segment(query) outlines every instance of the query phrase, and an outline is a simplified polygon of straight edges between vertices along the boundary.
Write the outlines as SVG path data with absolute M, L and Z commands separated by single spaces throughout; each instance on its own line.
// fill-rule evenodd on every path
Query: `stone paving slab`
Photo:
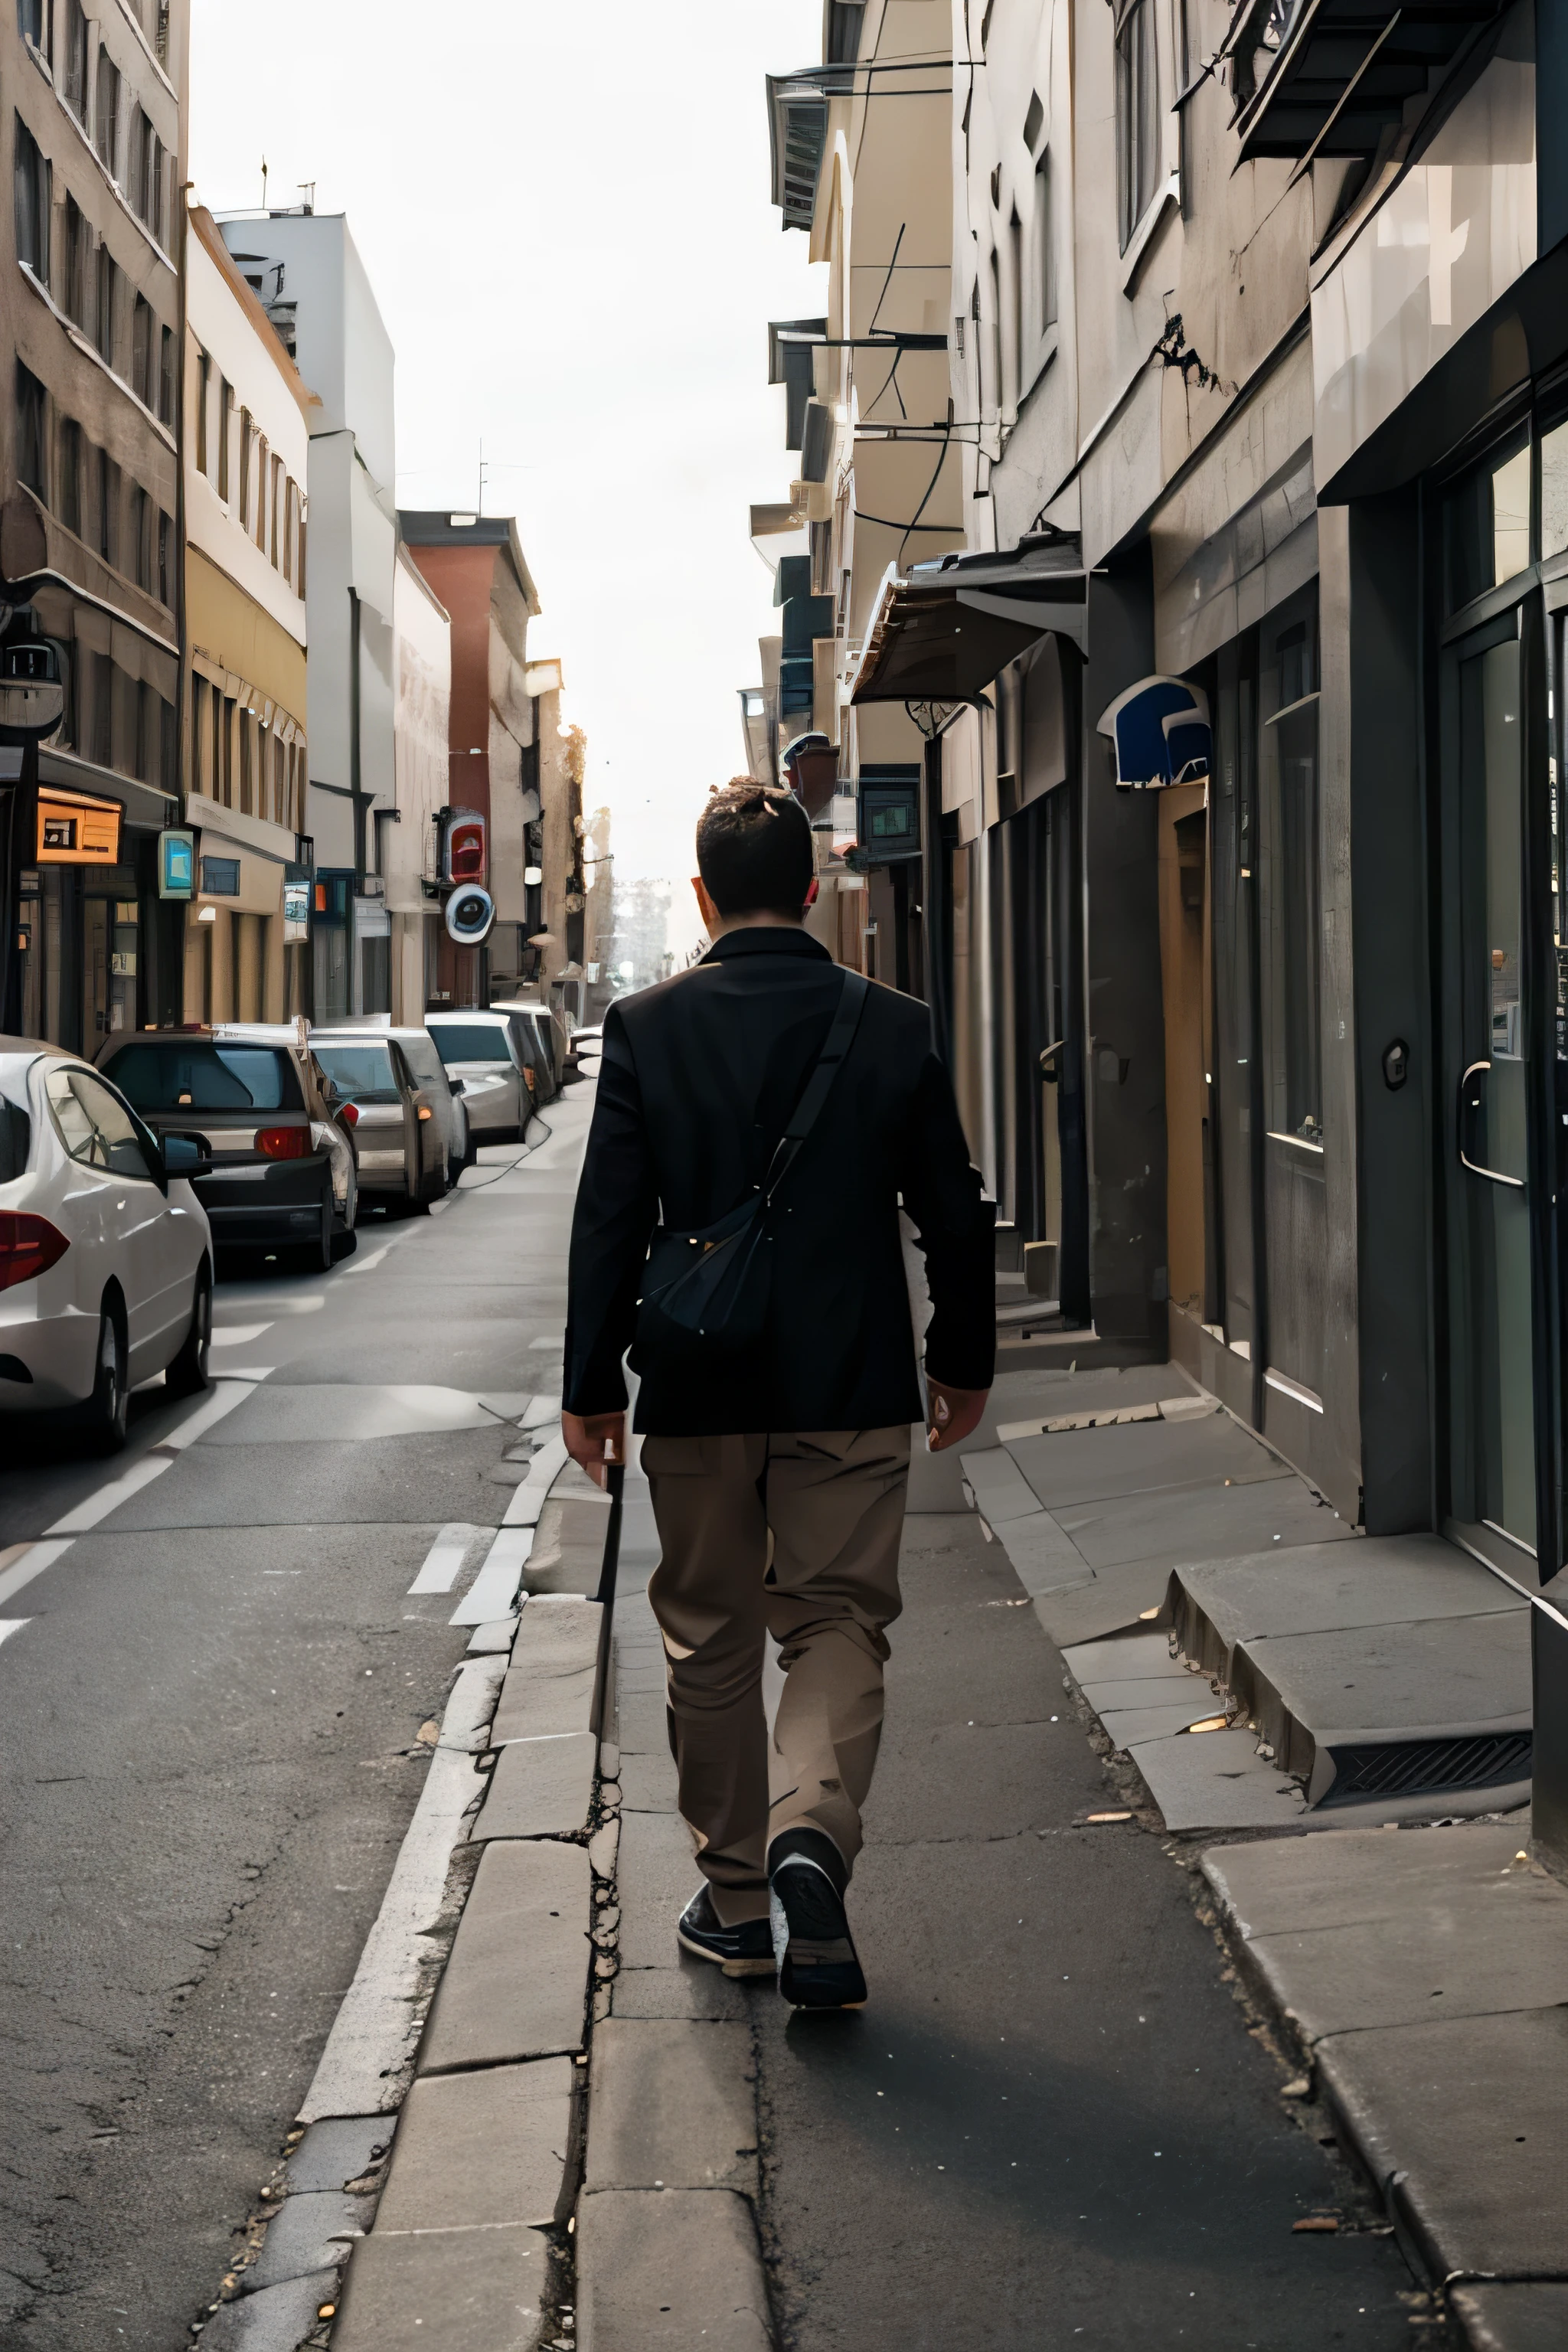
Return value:
M 1561 2193 L 1568 2169 L 1568 2007 L 1331 2035 L 1316 2046 L 1320 2082 L 1368 2168 L 1388 2197 L 1432 2273 L 1568 2275 L 1568 2210 Z
M 1189 1705 L 1194 1719 L 1225 1710 L 1206 1678 L 1189 1674 L 1178 1666 L 1165 1675 L 1100 1681 L 1077 1677 L 1086 1698 L 1096 1712 L 1102 1715 L 1108 1710 Z
M 333 2352 L 428 2352 L 433 2344 L 442 2352 L 532 2352 L 544 2335 L 542 2309 L 548 2277 L 546 2243 L 532 2229 L 515 2223 L 508 2227 L 395 2233 L 378 2229 L 355 2250 L 332 2337 Z
M 520 1623 L 520 1615 L 512 1614 L 480 1624 L 475 1628 L 467 1646 L 469 1655 L 502 1653 L 510 1653 Z
M 1182 1661 L 1171 1657 L 1167 1634 L 1161 1631 L 1130 1634 L 1119 1639 L 1094 1640 L 1063 1649 L 1064 1662 L 1080 1685 L 1145 1678 L 1166 1679 L 1173 1675 L 1191 1679 Z
M 1006 1448 L 1041 1503 L 1052 1511 L 1107 1497 L 1123 1499 L 1155 1490 L 1186 1487 L 1203 1480 L 1222 1486 L 1227 1479 L 1276 1480 L 1295 1475 L 1267 1446 L 1226 1415 L 1215 1414 L 1194 1422 L 1157 1420 L 1081 1431 L 1060 1431 L 1008 1439 Z
M 338 2303 L 339 2273 L 334 2267 L 224 2303 L 210 2317 L 198 2342 L 210 2352 L 295 2352 L 303 2339 L 314 2330 L 321 2307 Z M 334 2336 L 334 2344 L 345 2340 Z
M 563 2177 L 568 2150 L 572 2067 L 566 2057 L 448 2075 L 425 2075 L 416 2081 L 402 2111 L 390 2175 L 377 2214 L 375 2233 L 489 2229 L 520 2222 L 537 2229 L 565 2216 Z
M 1217 1849 L 1204 1856 L 1203 1871 L 1238 1930 L 1247 1960 L 1265 1991 L 1309 2046 L 1330 2034 L 1568 2004 L 1568 1888 L 1514 1861 L 1521 1832 L 1510 1825 L 1474 1824 L 1450 1829 L 1347 1831 L 1331 1838 Z
M 1063 1647 L 1099 1640 L 1135 1622 L 1149 1610 L 1163 1610 L 1170 1582 L 1169 1566 L 1158 1559 L 1103 1567 L 1090 1572 L 1090 1580 L 1035 1598 L 1035 1613 L 1048 1637 Z M 1017 1525 L 1031 1528 L 1037 1522 L 1026 1521 Z
M 1024 1589 L 1037 1601 L 1087 1585 L 1093 1580 L 1094 1570 L 1052 1515 L 1038 1507 L 1034 1512 L 999 1522 L 993 1530 L 1005 1551 Z
M 773 2341 L 752 2210 L 742 2197 L 727 2190 L 667 2191 L 604 2191 L 582 2199 L 577 2233 L 578 2343 L 582 2352 L 768 2352 Z
M 591 1733 L 584 1731 L 563 1738 L 516 1742 L 502 1748 L 490 1776 L 490 1786 L 471 1833 L 476 1842 L 494 1838 L 531 1838 L 569 1835 L 586 1828 L 598 1744 Z
M 586 1849 L 552 1841 L 491 1840 L 485 1850 L 437 1995 L 417 2061 L 420 2074 L 523 2060 L 582 2048 L 590 1951 L 591 1874 Z
M 676 1809 L 676 1785 L 674 1769 L 667 1745 L 663 1752 L 626 1753 L 623 1759 L 621 1785 L 624 1809 L 629 1811 L 674 1812 Z
M 734 2189 L 754 2199 L 757 2192 L 757 2131 L 750 2030 L 744 2023 L 669 2021 L 614 2017 L 600 2023 L 594 2037 L 584 2189 Z
M 366 2232 L 374 2213 L 374 2199 L 345 2195 L 341 2189 L 290 2194 L 269 2219 L 260 2255 L 238 2275 L 243 2294 L 267 2289 L 337 2266 L 343 2260 L 352 2243 Z
M 1233 1652 L 1229 1686 L 1256 1715 L 1269 1742 L 1281 1752 L 1297 1725 L 1317 1743 L 1356 1743 L 1397 1731 L 1528 1728 L 1531 1717 L 1530 1612 L 1522 1605 L 1504 1611 L 1320 1630 L 1308 1634 L 1248 1638 Z
M 1185 1832 L 1237 1828 L 1289 1828 L 1301 1823 L 1307 1814 L 1304 1801 L 1293 1783 L 1287 1782 L 1279 1768 L 1257 1758 L 1255 1736 L 1243 1730 L 1229 1730 L 1199 1737 L 1160 1738 L 1132 1745 L 1130 1753 L 1148 1786 L 1169 1831 Z
M 963 1453 L 960 1457 L 963 1474 L 974 1496 L 976 1508 L 993 1528 L 1041 1509 L 1040 1500 L 1005 1449 L 994 1447 L 986 1450 Z
M 1568 2281 L 1466 2285 L 1450 2290 L 1449 2301 L 1473 2352 L 1560 2352 L 1568 2340 Z
M 1163 1705 L 1150 1704 L 1121 1708 L 1108 1708 L 1093 1693 L 1086 1694 L 1105 1731 L 1119 1750 L 1128 1751 L 1135 1744 L 1179 1736 L 1195 1723 L 1224 1713 L 1223 1704 L 1207 1693 L 1202 1700 Z
M 1094 1570 L 1135 1561 L 1159 1561 L 1173 1569 L 1182 1562 L 1210 1561 L 1280 1547 L 1285 1548 L 1344 1540 L 1352 1531 L 1300 1481 L 1290 1476 L 1229 1487 L 1220 1485 L 1062 1508 L 1058 1515 L 1065 1530 Z M 1188 1428 L 1173 1433 L 1184 1439 L 1195 1433 Z
M 586 1729 L 591 1710 L 601 1611 L 598 1604 L 574 1598 L 535 1595 L 523 1615 L 496 1710 L 489 1744 L 500 1747 L 517 1739 L 546 1738 Z
M 1402 1624 L 1418 1618 L 1489 1614 L 1509 1605 L 1508 1588 L 1467 1555 L 1434 1534 L 1415 1534 L 1395 1538 L 1357 1538 L 1352 1553 L 1314 1544 L 1300 1548 L 1287 1565 L 1268 1550 L 1180 1567 L 1177 1581 L 1185 1596 L 1180 1629 L 1185 1651 L 1214 1672 L 1226 1675 L 1232 1651 L 1243 1641 L 1310 1633 L 1323 1628 Z
M 362 2178 L 385 2153 L 392 2142 L 395 2119 L 387 2114 L 363 2117 L 329 2119 L 311 2124 L 287 2159 L 286 2177 L 290 2194 L 339 2189 Z

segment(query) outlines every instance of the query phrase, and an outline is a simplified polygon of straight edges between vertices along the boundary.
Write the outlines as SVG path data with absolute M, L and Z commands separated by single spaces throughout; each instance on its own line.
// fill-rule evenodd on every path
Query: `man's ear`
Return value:
M 804 910 L 809 910 L 816 902 L 819 893 L 819 878 L 814 876 L 808 887 L 804 902 Z

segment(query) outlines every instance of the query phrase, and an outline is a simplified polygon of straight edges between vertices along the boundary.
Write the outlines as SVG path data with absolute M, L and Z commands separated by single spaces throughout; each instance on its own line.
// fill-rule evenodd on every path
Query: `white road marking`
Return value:
M 273 1327 L 270 1322 L 216 1327 L 211 1334 L 211 1345 L 216 1348 L 247 1344 L 258 1339 Z
M 522 1571 L 532 1549 L 535 1529 L 531 1528 L 504 1528 L 497 1532 L 484 1564 L 447 1622 L 454 1625 L 474 1625 L 492 1622 L 512 1612 Z
M 19 1632 L 30 1620 L 0 1619 L 0 1645 L 9 1637 Z
M 71 1549 L 70 1539 L 58 1541 L 43 1540 L 13 1548 L 5 1556 L 10 1564 L 0 1574 L 0 1604 L 5 1603 L 31 1580 Z
M 527 1431 L 557 1421 L 562 1408 L 561 1395 L 542 1393 L 532 1397 L 523 1413 L 519 1418 L 521 1426 Z
M 536 1525 L 551 1486 L 569 1458 L 563 1439 L 554 1438 L 542 1446 L 533 1459 L 527 1479 L 515 1489 L 501 1523 L 505 1528 Z
M 214 1392 L 163 1441 L 134 1460 L 120 1476 L 111 1480 L 50 1527 L 48 1536 L 74 1536 L 91 1529 L 168 1468 L 176 1457 L 254 1392 L 254 1378 L 226 1377 L 218 1382 Z
M 299 2120 L 393 2112 L 400 2105 L 424 2021 L 416 2003 L 423 1971 L 432 1955 L 429 1936 L 440 1914 L 451 1855 L 461 1835 L 466 1813 L 483 1790 L 468 1755 L 457 1748 L 438 1746 L 430 1761 L 421 1795 L 351 1986 L 332 2024 L 312 2083 L 299 2110 Z M 479 1694 L 466 1671 L 455 1686 L 443 1718 L 442 1739 L 475 1718 Z M 493 1674 L 490 1706 L 507 1662 L 503 1656 L 479 1662 Z
M 453 1591 L 470 1551 L 488 1530 L 468 1523 L 448 1523 L 439 1530 L 409 1591 L 410 1596 L 424 1593 L 446 1593 Z

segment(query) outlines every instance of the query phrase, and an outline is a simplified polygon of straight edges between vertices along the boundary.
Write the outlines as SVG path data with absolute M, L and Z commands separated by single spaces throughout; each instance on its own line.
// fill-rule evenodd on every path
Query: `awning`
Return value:
M 1053 534 L 1001 555 L 951 555 L 901 576 L 890 566 L 879 590 L 852 688 L 851 702 L 925 701 L 953 704 L 973 701 L 1004 668 L 1048 633 L 1067 636 L 1082 650 L 1086 635 L 1086 578 L 1076 537 Z
M 1385 130 L 1401 124 L 1407 100 L 1426 94 L 1476 27 L 1494 19 L 1503 0 L 1422 0 L 1418 7 L 1373 0 L 1291 0 L 1283 19 L 1272 0 L 1248 0 L 1237 12 L 1222 53 L 1233 56 L 1240 102 L 1237 121 L 1241 134 L 1240 163 L 1266 156 L 1306 162 L 1315 157 L 1363 157 L 1374 153 Z

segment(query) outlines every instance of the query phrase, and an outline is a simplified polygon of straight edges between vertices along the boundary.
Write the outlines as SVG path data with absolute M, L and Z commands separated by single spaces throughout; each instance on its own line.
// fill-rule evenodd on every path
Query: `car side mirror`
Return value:
M 169 1133 L 163 1138 L 162 1150 L 164 1174 L 171 1177 L 193 1178 L 211 1172 L 214 1164 L 204 1139 L 182 1133 Z

